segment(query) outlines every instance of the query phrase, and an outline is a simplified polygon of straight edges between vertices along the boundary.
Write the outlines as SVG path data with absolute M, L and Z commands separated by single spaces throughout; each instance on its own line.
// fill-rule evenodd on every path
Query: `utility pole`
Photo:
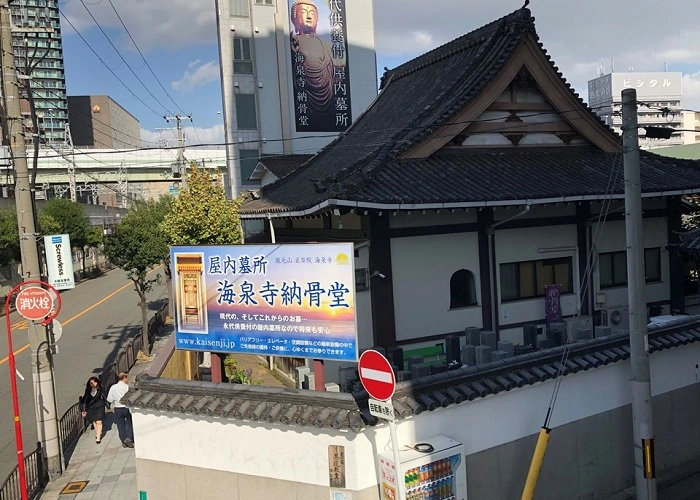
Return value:
M 623 142 L 625 201 L 626 252 L 627 260 L 630 337 L 630 353 L 634 447 L 634 455 L 636 490 L 636 498 L 640 500 L 655 500 L 657 496 L 657 487 L 655 474 L 654 439 L 647 324 L 647 314 L 645 298 L 645 276 L 643 230 L 637 107 L 636 89 L 627 89 L 622 91 Z
M 41 274 L 33 207 L 33 199 L 27 162 L 17 74 L 12 47 L 11 14 L 8 0 L 0 0 L 0 26 L 3 93 L 8 127 L 9 145 L 14 164 L 15 176 L 15 194 L 21 255 L 22 273 L 24 279 L 41 280 Z M 39 439 L 43 444 L 49 472 L 53 474 L 62 472 L 61 465 L 53 375 L 46 328 L 30 322 L 29 331 L 29 339 L 31 358 L 33 367 L 32 371 L 37 429 Z
M 186 173 L 187 167 L 184 156 L 185 140 L 181 122 L 183 118 L 179 114 L 174 116 L 167 116 L 163 118 L 169 123 L 171 120 L 175 120 L 177 125 L 178 141 L 178 153 L 177 160 L 178 170 L 181 175 L 183 186 L 183 188 L 187 189 L 187 175 Z M 186 117 L 191 120 L 191 115 Z

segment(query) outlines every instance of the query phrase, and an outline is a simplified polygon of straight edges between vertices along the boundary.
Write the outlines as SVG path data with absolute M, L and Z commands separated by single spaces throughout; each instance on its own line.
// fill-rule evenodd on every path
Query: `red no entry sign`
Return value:
M 358 371 L 360 380 L 363 386 L 371 398 L 383 401 L 390 400 L 394 393 L 396 385 L 395 378 L 392 367 L 388 360 L 380 353 L 374 350 L 368 350 L 363 352 L 359 359 Z
M 30 287 L 22 290 L 18 293 L 15 303 L 16 310 L 20 315 L 29 320 L 36 321 L 42 320 L 48 316 L 53 308 L 54 299 L 48 290 L 38 287 Z

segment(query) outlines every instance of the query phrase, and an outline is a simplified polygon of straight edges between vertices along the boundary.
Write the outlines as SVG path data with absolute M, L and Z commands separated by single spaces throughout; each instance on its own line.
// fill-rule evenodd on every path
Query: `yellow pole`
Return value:
M 544 427 L 542 427 L 539 434 L 535 450 L 533 455 L 528 474 L 521 498 L 521 500 L 532 500 L 546 451 L 550 435 L 551 429 Z

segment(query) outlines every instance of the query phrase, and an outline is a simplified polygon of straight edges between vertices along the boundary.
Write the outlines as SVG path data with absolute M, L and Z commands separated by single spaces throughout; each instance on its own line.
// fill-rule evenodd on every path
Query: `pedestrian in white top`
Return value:
M 134 448 L 134 442 L 132 417 L 128 408 L 121 401 L 124 396 L 129 391 L 128 380 L 128 374 L 122 371 L 119 375 L 119 381 L 110 388 L 107 398 L 107 401 L 114 406 L 114 413 L 120 439 L 122 442 L 123 447 Z

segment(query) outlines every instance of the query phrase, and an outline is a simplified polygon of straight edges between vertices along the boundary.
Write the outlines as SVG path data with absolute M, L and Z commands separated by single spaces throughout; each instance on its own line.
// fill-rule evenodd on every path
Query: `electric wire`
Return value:
M 157 142 L 145 140 L 140 137 L 134 136 L 113 127 L 109 124 L 102 121 L 92 116 L 91 120 L 105 126 L 110 130 L 125 137 L 136 140 L 142 143 L 153 144 L 158 144 Z M 38 82 L 32 82 L 42 88 L 38 90 L 43 90 L 58 98 L 66 98 L 48 88 Z M 80 119 L 78 115 L 72 115 L 72 118 L 76 120 L 80 123 L 88 127 L 92 127 L 92 125 L 84 120 Z M 97 143 L 109 148 L 111 148 L 111 146 L 95 140 Z
M 272 139 L 257 139 L 244 141 L 203 143 L 186 145 L 190 148 L 219 147 L 233 145 L 243 145 L 267 143 L 290 142 L 308 139 L 316 139 L 325 137 L 332 138 L 339 138 L 338 134 L 331 134 L 327 135 L 307 135 L 290 138 Z M 507 132 L 536 125 L 562 122 L 559 117 L 550 121 L 512 123 L 503 123 L 503 127 L 487 131 L 486 133 L 496 133 Z M 341 142 L 334 144 L 333 148 L 365 148 L 369 146 L 384 146 L 391 145 L 398 146 L 404 143 L 408 143 L 413 140 L 389 140 L 381 142 L 345 145 Z M 390 130 L 400 131 L 405 130 L 413 131 L 433 128 L 433 125 L 386 128 L 371 131 L 355 132 L 353 134 L 373 135 Z M 570 110 L 559 111 L 553 110 L 521 115 L 523 118 L 546 115 L 573 113 L 576 112 L 581 113 L 581 108 Z M 503 122 L 503 117 L 496 118 L 469 120 L 454 122 L 450 124 L 452 125 L 493 122 Z M 128 152 L 164 149 L 178 149 L 180 146 L 168 146 L 166 147 L 151 147 L 129 148 L 121 150 L 119 152 Z M 453 137 L 454 133 L 430 136 L 434 138 L 440 138 Z M 321 151 L 317 149 L 309 149 L 296 152 L 308 151 L 313 153 Z
M 73 160 L 69 158 L 63 153 L 50 144 L 44 141 L 44 144 L 50 148 L 58 153 L 64 159 L 68 162 L 72 164 L 75 169 L 80 171 L 80 172 L 94 181 L 98 185 L 100 185 L 113 192 L 120 195 L 131 199 L 131 201 L 136 201 L 137 197 L 130 197 L 128 191 L 125 194 L 113 188 L 108 184 L 104 183 L 94 176 L 77 165 Z M 92 157 L 91 158 L 99 163 L 103 163 Z M 113 166 L 107 165 L 111 167 Z
M 183 114 L 187 115 L 187 114 L 172 97 L 154 71 L 130 32 L 116 8 L 112 0 L 108 0 L 110 5 L 125 31 L 147 67 L 157 82 L 160 87 L 168 98 Z
M 587 294 L 586 292 L 592 279 L 593 265 L 596 250 L 604 228 L 613 198 L 614 189 L 620 172 L 620 160 L 622 157 L 619 147 L 613 162 L 613 166 L 609 174 L 604 199 L 599 212 L 596 225 L 591 242 L 591 246 L 586 257 L 586 267 L 580 284 L 581 296 L 578 300 L 577 305 L 577 311 L 573 319 L 579 318 L 583 303 L 583 299 Z M 563 378 L 563 372 L 570 353 L 572 344 L 567 330 L 566 335 L 566 340 L 555 379 L 554 385 L 543 427 L 549 429 Z
M 156 111 L 133 91 L 115 72 L 112 68 L 110 68 L 101 56 L 97 52 L 77 28 L 73 24 L 67 16 L 61 10 L 60 12 L 61 16 L 71 27 L 79 37 L 87 46 L 98 59 L 130 94 L 140 102 L 156 116 L 161 117 L 161 114 Z
M 86 4 L 83 0 L 81 0 L 81 3 L 97 27 L 107 40 L 110 45 L 115 51 L 119 57 L 124 63 L 131 73 L 141 85 L 156 102 L 168 113 L 170 113 L 170 111 L 151 91 L 126 60 L 120 51 L 112 41 Z

